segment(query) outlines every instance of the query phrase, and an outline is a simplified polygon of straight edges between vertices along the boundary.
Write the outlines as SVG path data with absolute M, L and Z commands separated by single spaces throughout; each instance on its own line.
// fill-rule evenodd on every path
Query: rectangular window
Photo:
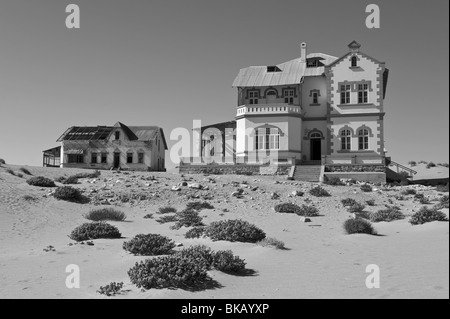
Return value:
M 67 155 L 68 163 L 84 163 L 84 155 L 78 154 L 69 154 Z
M 91 162 L 92 164 L 96 164 L 97 162 L 97 153 L 91 153 Z
M 138 153 L 138 162 L 139 164 L 143 164 L 144 162 L 144 153 Z
M 313 98 L 313 104 L 319 104 L 318 101 L 318 92 L 313 92 L 312 96 Z
M 359 150 L 367 150 L 368 148 L 368 136 L 360 136 L 359 139 Z
M 261 129 L 258 129 L 256 133 L 256 149 L 259 150 L 278 150 L 280 146 L 280 137 L 279 130 L 276 128 L 265 128 Z
M 341 149 L 344 150 L 351 150 L 351 138 L 348 136 L 343 136 L 345 137 L 341 137 Z
M 106 164 L 107 162 L 107 153 L 101 153 L 101 162 L 102 164 Z
M 259 97 L 259 92 L 257 91 L 250 91 L 249 94 L 249 102 L 251 105 L 256 104 L 258 104 L 259 100 L 258 101 Z
M 358 84 L 358 103 L 361 104 L 368 103 L 368 84 Z
M 360 136 L 359 139 L 359 150 L 368 150 L 369 146 L 368 147 L 369 142 L 368 144 L 368 138 L 369 140 L 368 136 Z
M 286 89 L 288 90 L 284 90 L 285 103 L 290 104 L 294 104 L 294 101 L 295 93 L 294 89 Z
M 133 154 L 131 153 L 127 153 L 127 163 L 133 163 Z
M 341 85 L 341 104 L 350 104 L 350 96 L 351 86 L 349 85 Z
M 120 133 L 121 132 L 117 131 L 115 133 L 115 140 L 119 140 L 120 138 Z

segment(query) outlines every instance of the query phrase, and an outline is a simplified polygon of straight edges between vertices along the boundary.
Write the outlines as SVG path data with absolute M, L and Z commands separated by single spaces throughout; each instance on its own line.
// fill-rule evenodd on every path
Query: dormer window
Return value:
M 276 66 L 268 66 L 267 68 L 267 72 L 270 73 L 277 72 L 281 72 L 281 70 Z
M 119 140 L 120 138 L 120 133 L 121 132 L 117 131 L 115 133 L 115 140 Z
M 319 59 L 318 58 L 309 58 L 311 59 L 307 59 L 307 68 L 320 67 L 324 65 L 319 61 Z

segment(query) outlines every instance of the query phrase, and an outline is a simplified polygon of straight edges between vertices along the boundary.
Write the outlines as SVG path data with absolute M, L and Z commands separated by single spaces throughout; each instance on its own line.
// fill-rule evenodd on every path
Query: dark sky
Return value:
M 386 117 L 385 122 L 386 147 L 394 160 L 403 163 L 413 160 L 449 161 L 449 2 L 445 0 L 421 1 L 299 0 L 221 0 L 144 0 L 70 0 L 0 0 L 0 157 L 13 164 L 41 165 L 42 150 L 56 146 L 56 139 L 71 125 L 112 125 L 118 121 L 131 125 L 159 125 L 164 128 L 170 148 L 176 141 L 169 141 L 170 133 L 176 127 L 192 128 L 192 120 L 197 119 L 206 124 L 231 120 L 235 116 L 236 92 L 231 85 L 240 68 L 252 65 L 269 65 L 278 64 L 300 56 L 300 42 L 308 42 L 308 51 L 340 56 L 347 52 L 347 46 L 353 39 L 361 43 L 363 52 L 386 63 L 391 72 L 385 104 Z M 381 29 L 367 29 L 365 7 L 371 3 L 379 4 L 381 11 Z M 66 29 L 66 6 L 71 3 L 79 4 L 81 12 L 81 29 Z M 168 167 L 174 167 L 167 152 Z

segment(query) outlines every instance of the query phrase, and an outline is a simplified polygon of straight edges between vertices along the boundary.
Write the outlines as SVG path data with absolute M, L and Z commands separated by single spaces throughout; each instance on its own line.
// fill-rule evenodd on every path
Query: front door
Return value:
M 119 168 L 120 166 L 120 153 L 114 153 L 114 168 Z
M 311 139 L 310 141 L 311 155 L 311 159 L 312 161 L 316 161 L 321 160 L 321 139 Z

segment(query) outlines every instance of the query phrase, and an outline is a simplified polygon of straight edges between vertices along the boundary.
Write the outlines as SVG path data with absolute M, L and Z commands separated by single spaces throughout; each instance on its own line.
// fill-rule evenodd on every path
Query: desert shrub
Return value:
M 242 220 L 227 220 L 225 221 L 217 221 L 210 224 L 205 230 L 205 235 L 210 238 L 214 241 L 220 240 L 244 242 L 252 242 L 254 243 L 261 240 L 265 238 L 266 236 L 264 231 L 254 225 Z
M 23 172 L 24 174 L 28 175 L 32 175 L 30 171 L 27 169 L 23 167 L 22 166 L 19 170 Z
M 282 204 L 277 204 L 274 208 L 275 211 L 281 213 L 292 213 L 296 214 L 300 209 L 301 208 L 297 205 L 292 203 L 280 203 Z
M 209 203 L 205 201 L 202 202 L 198 201 L 196 202 L 190 202 L 186 205 L 186 209 L 188 210 L 191 209 L 199 211 L 203 209 L 214 209 L 214 206 Z
M 102 294 L 108 296 L 113 296 L 117 294 L 119 294 L 120 291 L 123 287 L 123 282 L 118 283 L 114 282 L 111 282 L 111 283 L 105 286 L 101 286 L 97 292 L 97 293 Z
M 375 200 L 371 199 L 372 200 L 367 200 L 366 203 L 368 206 L 375 206 L 376 204 L 375 205 Z
M 447 185 L 437 185 L 436 187 L 436 191 L 441 192 L 449 192 L 449 183 L 445 184 Z
M 440 166 L 447 168 L 449 168 L 449 163 L 441 163 Z
M 82 241 L 101 238 L 112 239 L 121 238 L 121 234 L 117 227 L 104 222 L 95 222 L 91 223 L 85 223 L 77 227 L 73 230 L 69 236 L 73 240 L 78 241 Z
M 83 201 L 83 197 L 79 189 L 71 187 L 72 186 L 63 186 L 61 187 L 57 187 L 53 195 L 56 199 L 74 202 L 79 202 Z
M 178 219 L 176 215 L 165 215 L 155 220 L 157 221 L 157 222 L 161 224 L 172 222 L 176 222 Z
M 203 226 L 202 220 L 203 218 L 199 215 L 197 211 L 192 209 L 186 209 L 176 214 L 178 215 L 177 216 L 177 221 L 175 225 L 174 224 L 173 229 L 178 229 L 182 227 Z
M 360 189 L 364 192 L 372 192 L 373 189 L 372 188 L 369 184 L 365 184 L 361 185 Z
M 345 198 L 347 199 L 342 199 L 341 202 L 344 207 L 350 206 L 354 206 L 352 205 L 357 204 L 357 201 L 355 199 L 349 198 Z
M 422 160 L 417 163 L 421 164 L 427 164 L 427 162 L 423 160 Z
M 96 178 L 100 176 L 101 174 L 102 173 L 98 170 L 93 171 L 95 172 L 85 173 L 79 173 L 71 176 L 71 177 L 79 179 L 86 178 Z
M 283 203 L 275 206 L 274 208 L 276 212 L 285 213 L 291 213 L 296 214 L 300 216 L 311 217 L 318 216 L 318 209 L 312 206 L 303 205 L 301 206 L 291 203 Z
M 126 218 L 126 214 L 121 211 L 118 210 L 113 208 L 102 208 L 100 209 L 95 209 L 90 211 L 86 214 L 83 216 L 87 219 L 94 221 L 124 221 Z
M 348 209 L 350 213 L 360 213 L 364 211 L 365 207 L 365 205 L 360 203 L 356 203 L 352 205 L 348 208 Z
M 213 262 L 212 266 L 216 269 L 223 272 L 234 273 L 238 273 L 245 269 L 246 264 L 244 260 L 240 259 L 238 256 L 234 256 L 233 252 L 230 249 L 225 251 L 218 251 L 213 254 Z
M 347 234 L 367 234 L 374 235 L 377 233 L 376 232 L 372 225 L 369 221 L 362 219 L 357 218 L 359 219 L 350 219 L 344 222 L 344 230 L 345 230 Z
M 404 201 L 405 199 L 406 198 L 402 195 L 395 195 L 394 198 L 399 201 Z
M 314 217 L 319 216 L 318 210 L 316 207 L 312 206 L 305 205 L 303 204 L 300 208 L 298 212 L 296 214 L 300 216 L 307 217 Z
M 435 221 L 448 221 L 447 215 L 434 208 L 429 208 L 426 206 L 424 207 L 423 207 L 417 212 L 412 216 L 409 222 L 413 225 L 419 225 Z
M 6 169 L 6 172 L 14 176 L 16 175 L 14 171 L 11 169 Z
M 71 175 L 73 176 L 70 176 L 64 179 L 61 183 L 68 185 L 69 184 L 78 184 L 78 177 L 75 176 L 75 175 Z
M 402 171 L 397 174 L 400 176 L 400 177 L 402 181 L 403 181 L 407 180 L 410 176 L 410 174 L 409 173 L 405 171 Z
M 419 200 L 423 199 L 425 196 L 425 195 L 421 193 L 417 193 L 414 195 L 414 199 Z
M 196 263 L 200 264 L 205 268 L 209 270 L 212 268 L 214 252 L 208 247 L 204 245 L 195 245 L 187 248 L 185 248 L 180 251 L 176 252 L 176 254 L 184 258 L 193 260 Z
M 273 247 L 277 249 L 285 249 L 285 243 L 282 241 L 274 238 L 268 237 L 267 237 L 256 243 L 259 245 L 265 247 Z
M 339 177 L 332 176 L 334 177 L 327 178 L 325 182 L 325 184 L 333 186 L 343 186 L 345 185 Z
M 139 288 L 149 289 L 154 288 L 174 288 L 194 286 L 199 283 L 204 282 L 207 278 L 207 269 L 202 264 L 195 262 L 195 260 L 176 254 L 171 256 L 167 256 L 145 260 L 135 264 L 128 272 L 129 277 L 131 282 Z
M 308 192 L 312 195 L 318 197 L 328 197 L 332 195 L 330 193 L 320 186 L 317 186 L 313 188 Z
M 169 206 L 164 206 L 159 208 L 157 213 L 160 214 L 176 213 L 177 211 L 177 209 L 173 207 Z
M 417 165 L 417 162 L 415 161 L 409 161 L 408 164 L 413 167 Z
M 5 165 L 6 163 L 4 159 L 0 158 L 0 165 Z
M 56 182 L 63 183 L 65 181 L 66 177 L 62 176 L 58 177 L 53 180 Z
M 426 167 L 428 169 L 434 167 L 436 167 L 436 164 L 432 162 L 429 162 Z
M 123 249 L 135 255 L 148 256 L 155 256 L 169 254 L 175 246 L 174 241 L 164 236 L 157 234 L 138 234 L 130 240 L 123 243 Z
M 32 177 L 27 180 L 27 182 L 29 185 L 42 187 L 54 187 L 56 186 L 53 180 L 40 176 L 36 176 L 38 177 Z
M 143 218 L 146 219 L 152 219 L 153 218 L 153 214 L 151 213 L 146 214 Z
M 409 195 L 416 195 L 417 193 L 417 191 L 413 189 L 406 189 L 402 191 L 401 194 L 406 196 Z
M 376 212 L 371 214 L 370 216 L 370 220 L 375 223 L 380 222 L 389 222 L 397 220 L 401 220 L 405 218 L 405 217 L 397 207 L 391 207 L 383 210 L 379 210 Z
M 427 197 L 423 197 L 419 199 L 419 203 L 423 205 L 427 205 L 431 204 L 431 202 Z
M 449 197 L 447 194 L 439 199 L 439 203 L 434 206 L 434 208 L 440 210 L 438 209 L 449 208 Z
M 186 238 L 188 239 L 199 238 L 203 236 L 205 231 L 205 227 L 203 226 L 196 226 L 198 227 L 194 227 L 186 232 L 185 237 Z

